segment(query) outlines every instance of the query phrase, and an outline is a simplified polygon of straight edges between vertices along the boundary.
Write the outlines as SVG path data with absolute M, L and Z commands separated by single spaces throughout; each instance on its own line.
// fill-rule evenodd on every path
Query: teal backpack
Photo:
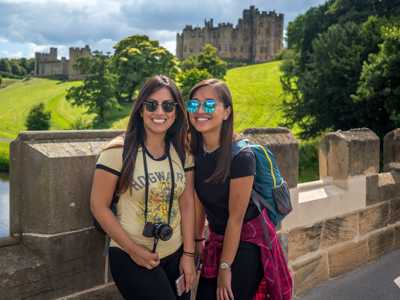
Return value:
M 256 171 L 251 198 L 253 202 L 260 212 L 266 207 L 270 219 L 275 226 L 279 226 L 282 220 L 292 211 L 292 207 L 288 185 L 281 175 L 273 153 L 267 148 L 261 145 L 253 143 L 246 139 L 241 139 L 233 143 L 232 152 L 234 158 L 240 151 L 246 148 L 251 149 L 255 156 L 256 160 Z

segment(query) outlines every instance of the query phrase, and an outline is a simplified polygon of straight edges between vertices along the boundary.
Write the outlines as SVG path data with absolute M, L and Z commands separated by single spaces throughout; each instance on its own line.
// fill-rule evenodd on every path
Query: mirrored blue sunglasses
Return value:
M 186 107 L 188 112 L 190 113 L 194 113 L 198 112 L 201 106 L 203 107 L 203 111 L 206 113 L 210 114 L 215 112 L 217 103 L 217 100 L 215 99 L 206 99 L 205 101 L 201 101 L 197 99 L 188 99 L 190 100 L 186 101 Z

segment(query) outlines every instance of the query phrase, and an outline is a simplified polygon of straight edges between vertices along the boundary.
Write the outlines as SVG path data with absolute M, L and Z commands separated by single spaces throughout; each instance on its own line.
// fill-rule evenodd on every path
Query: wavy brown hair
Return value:
M 143 121 L 141 114 L 143 107 L 143 102 L 149 98 L 154 93 L 163 88 L 167 88 L 178 105 L 176 107 L 176 117 L 174 122 L 171 127 L 167 130 L 165 144 L 172 143 L 183 163 L 185 159 L 185 152 L 187 143 L 188 123 L 186 112 L 181 94 L 173 80 L 163 75 L 157 75 L 147 80 L 141 88 L 133 106 L 127 128 L 120 141 L 106 148 L 123 147 L 123 162 L 120 176 L 117 188 L 117 193 L 120 194 L 128 190 L 132 181 L 138 150 L 143 144 L 145 140 L 145 133 Z
M 230 171 L 232 153 L 232 142 L 234 137 L 233 128 L 233 119 L 234 119 L 232 103 L 232 97 L 228 87 L 223 81 L 216 79 L 207 79 L 196 84 L 191 90 L 189 94 L 189 99 L 193 98 L 195 93 L 202 88 L 211 86 L 218 96 L 219 100 L 223 102 L 225 107 L 231 107 L 231 111 L 227 120 L 224 120 L 221 128 L 220 137 L 220 143 L 221 151 L 218 152 L 217 165 L 214 172 L 207 180 L 207 182 L 222 182 L 228 178 Z M 203 139 L 201 133 L 196 130 L 192 124 L 189 124 L 190 136 L 190 148 L 193 155 L 198 155 L 203 146 Z

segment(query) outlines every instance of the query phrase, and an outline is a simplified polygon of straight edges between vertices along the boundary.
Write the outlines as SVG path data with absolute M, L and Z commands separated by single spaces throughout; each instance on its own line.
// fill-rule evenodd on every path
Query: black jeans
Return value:
M 259 284 L 263 276 L 263 268 L 261 260 L 259 247 L 253 244 L 245 242 L 240 242 L 236 256 L 231 268 L 232 274 L 232 278 L 231 285 L 233 294 L 235 299 L 244 300 L 252 300 L 257 290 Z M 209 278 L 200 277 L 196 300 L 212 300 L 216 299 L 217 282 L 217 278 L 207 279 Z
M 160 265 L 153 269 L 149 270 L 136 264 L 127 253 L 117 247 L 110 247 L 109 252 L 109 257 L 111 273 L 116 285 L 123 297 L 127 300 L 186 300 L 190 300 L 190 293 L 184 294 L 177 298 L 175 280 L 180 276 L 179 267 L 179 263 L 182 253 L 182 249 L 160 260 Z

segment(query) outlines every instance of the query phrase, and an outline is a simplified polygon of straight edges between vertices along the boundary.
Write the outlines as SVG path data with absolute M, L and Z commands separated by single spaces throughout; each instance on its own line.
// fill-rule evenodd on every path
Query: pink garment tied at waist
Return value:
M 264 275 L 261 281 L 256 294 L 253 299 L 256 300 L 270 299 L 277 300 L 288 300 L 292 298 L 292 291 L 293 285 L 291 276 L 274 226 L 269 219 L 266 209 L 257 217 L 243 224 L 240 239 L 241 241 L 253 243 L 260 248 L 262 266 L 263 264 Z M 201 276 L 208 278 L 213 278 L 217 277 L 224 236 L 215 233 L 210 230 L 209 237 L 206 243 L 203 254 L 203 266 Z M 268 231 L 266 236 L 264 230 Z

